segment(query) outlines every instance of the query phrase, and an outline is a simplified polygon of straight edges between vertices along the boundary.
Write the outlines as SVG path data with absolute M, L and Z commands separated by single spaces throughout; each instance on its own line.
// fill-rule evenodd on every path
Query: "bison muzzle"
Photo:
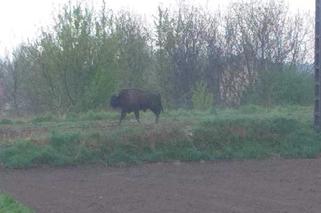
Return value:
M 152 111 L 155 115 L 156 117 L 155 122 L 158 123 L 160 112 L 164 110 L 163 109 L 161 102 L 161 98 L 160 94 L 156 93 L 152 93 L 147 91 L 145 91 L 138 89 L 125 89 L 121 90 L 118 96 L 114 94 L 111 98 L 110 103 L 111 107 L 116 108 L 120 108 L 121 110 L 121 114 L 119 122 L 119 126 L 125 117 L 127 113 L 129 113 L 134 112 L 136 120 L 140 123 L 139 116 L 139 111 L 142 110 L 145 112 L 148 109 Z

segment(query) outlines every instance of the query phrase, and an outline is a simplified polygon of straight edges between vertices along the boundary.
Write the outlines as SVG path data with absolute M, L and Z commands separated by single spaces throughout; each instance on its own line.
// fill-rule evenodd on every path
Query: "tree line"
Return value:
M 97 11 L 82 4 L 66 4 L 54 19 L 54 25 L 43 29 L 38 37 L 33 41 L 21 44 L 12 52 L 12 56 L 0 59 L 0 77 L 5 81 L 6 100 L 15 111 L 38 112 L 50 111 L 55 112 L 83 111 L 106 107 L 110 96 L 121 88 L 140 88 L 160 91 L 166 107 L 175 108 L 179 107 L 205 109 L 215 106 L 238 106 L 242 104 L 261 104 L 269 106 L 277 104 L 311 104 L 313 99 L 313 82 L 309 59 L 311 58 L 313 27 L 312 17 L 301 13 L 292 14 L 283 0 L 271 0 L 263 2 L 249 1 L 231 4 L 226 11 L 211 11 L 185 3 L 179 4 L 176 8 L 158 7 L 158 12 L 151 24 L 144 21 L 141 16 L 125 11 L 116 12 L 111 10 L 105 2 Z

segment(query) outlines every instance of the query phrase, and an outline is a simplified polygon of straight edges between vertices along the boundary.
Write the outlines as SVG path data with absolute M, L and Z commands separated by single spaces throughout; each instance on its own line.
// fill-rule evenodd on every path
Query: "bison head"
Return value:
M 119 97 L 115 95 L 112 95 L 111 100 L 110 98 L 110 103 L 111 107 L 115 108 L 119 107 L 119 99 L 118 101 Z

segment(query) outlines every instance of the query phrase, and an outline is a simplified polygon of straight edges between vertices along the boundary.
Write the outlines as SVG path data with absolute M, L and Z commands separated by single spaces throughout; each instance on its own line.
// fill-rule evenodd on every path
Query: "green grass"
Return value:
M 209 150 L 213 151 L 212 156 L 216 156 L 220 158 L 233 159 L 263 158 L 277 155 L 286 158 L 312 158 L 317 156 L 321 151 L 321 139 L 320 135 L 313 131 L 312 127 L 303 121 L 288 117 L 283 117 L 279 115 L 263 115 L 259 117 L 251 115 L 241 115 L 236 117 L 210 119 L 201 123 L 194 131 L 194 144 L 201 150 Z
M 32 123 L 36 123 L 49 122 L 53 122 L 57 120 L 54 115 L 47 113 L 49 114 L 41 115 L 37 116 L 31 120 Z
M 0 162 L 7 167 L 14 168 L 22 168 L 40 165 L 49 165 L 56 166 L 98 163 L 109 165 L 135 164 L 145 162 L 150 162 L 174 160 L 192 161 L 203 160 L 230 159 L 260 159 L 278 156 L 282 158 L 313 158 L 321 154 L 321 136 L 312 130 L 312 108 L 299 106 L 277 107 L 269 109 L 251 105 L 241 107 L 237 109 L 221 109 L 205 111 L 191 111 L 183 110 L 169 111 L 163 114 L 158 125 L 153 124 L 154 116 L 150 113 L 142 114 L 142 126 L 125 120 L 121 127 L 116 126 L 118 113 L 92 112 L 71 115 L 58 119 L 36 124 L 36 128 L 45 128 L 49 130 L 40 139 L 34 138 L 23 138 L 11 143 L 2 143 L 2 149 L 0 149 Z M 35 126 L 34 122 L 22 123 L 22 127 Z
M 0 121 L 0 125 L 12 125 L 15 123 L 11 120 L 7 119 L 1 119 Z
M 0 212 L 3 213 L 32 213 L 33 211 L 27 208 L 13 199 L 13 198 L 7 195 L 3 194 L 0 193 Z

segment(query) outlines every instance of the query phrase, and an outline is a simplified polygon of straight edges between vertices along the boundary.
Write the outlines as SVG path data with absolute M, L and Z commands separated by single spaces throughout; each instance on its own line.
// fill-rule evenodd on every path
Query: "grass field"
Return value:
M 0 212 L 3 213 L 31 213 L 34 212 L 16 201 L 11 197 L 7 195 L 3 194 L 0 193 Z
M 4 166 L 12 168 L 22 168 L 40 165 L 48 165 L 57 166 L 96 163 L 118 166 L 137 163 L 176 160 L 191 161 L 225 159 L 258 159 L 274 157 L 283 158 L 313 158 L 319 155 L 321 151 L 320 135 L 314 132 L 312 126 L 312 108 L 296 106 L 277 107 L 268 109 L 253 105 L 242 107 L 238 109 L 219 109 L 205 112 L 182 110 L 168 111 L 161 115 L 160 124 L 154 124 L 154 116 L 150 113 L 141 113 L 142 124 L 137 124 L 132 115 L 127 118 L 119 128 L 118 124 L 118 112 L 90 112 L 78 114 L 73 113 L 60 116 L 49 114 L 28 118 L 4 119 L 0 120 L 0 161 Z

